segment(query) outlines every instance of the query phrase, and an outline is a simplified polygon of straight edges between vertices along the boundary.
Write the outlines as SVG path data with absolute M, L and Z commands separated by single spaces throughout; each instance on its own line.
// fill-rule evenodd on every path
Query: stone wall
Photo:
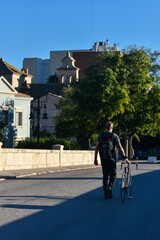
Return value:
M 7 149 L 1 148 L 1 142 L 0 145 L 0 171 L 7 170 L 29 169 L 41 168 L 56 167 L 71 166 L 82 165 L 93 164 L 94 158 L 94 151 L 63 150 L 63 146 L 59 145 L 55 146 L 53 150 L 44 150 L 22 149 Z

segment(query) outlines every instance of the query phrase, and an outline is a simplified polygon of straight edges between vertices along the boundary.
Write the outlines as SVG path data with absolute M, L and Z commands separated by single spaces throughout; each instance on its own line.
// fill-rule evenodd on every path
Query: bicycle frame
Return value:
M 132 196 L 132 179 L 131 175 L 130 164 L 127 164 L 126 161 L 125 159 L 125 161 L 124 170 L 122 174 L 121 183 L 121 200 L 123 203 L 126 199 L 130 199 L 132 198 L 131 194 Z

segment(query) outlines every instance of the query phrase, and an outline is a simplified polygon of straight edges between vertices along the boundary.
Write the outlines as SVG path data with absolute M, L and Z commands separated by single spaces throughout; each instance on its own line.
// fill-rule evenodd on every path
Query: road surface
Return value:
M 101 167 L 90 169 L 63 172 L 16 179 L 7 180 L 0 183 L 0 240 L 86 240 L 120 240 L 132 239 L 150 240 L 160 240 L 160 164 L 140 164 L 138 170 L 132 164 L 133 186 L 133 199 L 121 204 L 120 197 L 120 186 L 119 184 L 122 171 L 118 165 L 118 170 L 117 179 L 114 187 L 112 200 L 103 198 L 102 179 Z

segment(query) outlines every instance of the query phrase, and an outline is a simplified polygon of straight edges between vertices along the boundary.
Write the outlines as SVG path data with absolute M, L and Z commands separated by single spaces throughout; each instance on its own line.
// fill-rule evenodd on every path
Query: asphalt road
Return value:
M 102 180 L 101 167 L 91 169 L 65 172 L 35 176 L 26 178 L 6 180 L 0 183 L 0 240 L 53 240 L 87 240 L 91 239 L 118 240 L 125 239 L 134 240 L 152 240 L 160 240 L 160 164 L 141 164 L 137 171 L 135 165 L 132 166 L 133 184 L 133 199 L 121 204 L 120 197 L 120 188 L 119 184 L 122 171 L 118 168 L 117 180 L 114 187 L 112 200 L 103 199 Z

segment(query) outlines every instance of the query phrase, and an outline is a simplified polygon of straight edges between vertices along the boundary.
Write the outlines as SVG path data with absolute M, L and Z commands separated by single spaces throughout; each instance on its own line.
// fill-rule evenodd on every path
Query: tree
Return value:
M 55 73 L 54 75 L 49 75 L 48 80 L 47 78 L 47 83 L 58 83 L 58 77 Z
M 103 58 L 99 59 L 96 65 L 90 67 L 87 72 L 87 80 L 78 82 L 72 84 L 65 89 L 65 98 L 61 100 L 57 108 L 61 110 L 61 114 L 55 117 L 54 119 L 56 123 L 56 129 L 55 129 L 57 137 L 71 137 L 75 136 L 79 139 L 87 139 L 88 144 L 87 148 L 91 147 L 90 146 L 90 139 L 93 134 L 101 129 L 104 125 L 106 119 L 110 119 L 114 116 L 124 111 L 124 102 L 126 105 L 128 101 L 128 97 L 127 89 L 117 81 L 116 77 L 118 69 L 119 62 L 121 62 L 121 55 L 116 53 L 109 53 L 108 56 L 110 59 L 114 58 L 115 72 L 112 71 L 106 64 Z
M 149 134 L 154 134 L 158 133 L 160 124 L 159 126 L 160 116 L 159 114 L 160 110 L 160 89 L 158 84 L 159 78 L 159 65 L 157 61 L 159 55 L 158 52 L 153 53 L 152 54 L 150 50 L 140 49 L 136 47 L 132 47 L 125 51 L 124 50 L 123 59 L 123 63 L 126 73 L 126 78 L 123 80 L 126 82 L 126 86 L 128 90 L 129 103 L 126 105 L 124 113 L 117 116 L 114 120 L 116 120 L 120 129 L 123 131 L 125 138 L 125 150 L 127 155 L 131 158 L 131 154 L 132 140 L 134 135 L 138 133 Z
M 160 104 L 159 73 L 160 67 L 158 61 L 159 53 L 134 46 L 124 50 L 122 54 L 118 52 L 109 52 L 102 54 L 100 59 L 92 66 L 87 71 L 87 78 L 85 81 L 76 83 L 72 85 L 65 90 L 65 100 L 64 98 L 57 107 L 62 111 L 61 115 L 55 118 L 56 124 L 56 134 L 67 137 L 70 136 L 85 137 L 89 140 L 93 133 L 101 130 L 107 120 L 112 120 L 121 130 L 125 138 L 125 143 L 126 154 L 128 154 L 128 141 L 129 143 L 129 158 L 131 155 L 131 149 L 133 136 L 138 133 L 158 133 L 158 124 L 160 120 L 159 108 Z

